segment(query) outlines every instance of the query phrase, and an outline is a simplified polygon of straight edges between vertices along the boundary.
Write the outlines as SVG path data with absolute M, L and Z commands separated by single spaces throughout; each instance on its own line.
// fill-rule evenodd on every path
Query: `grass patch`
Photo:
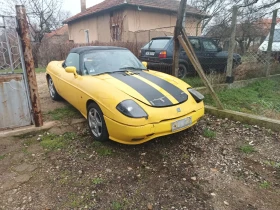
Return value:
M 263 181 L 260 185 L 261 188 L 266 189 L 270 187 L 270 183 L 267 181 Z
M 275 118 L 280 120 L 280 78 L 275 78 L 273 79 L 269 79 L 252 83 L 245 87 L 236 89 L 228 89 L 222 90 L 217 92 L 218 96 L 225 107 L 226 108 L 231 110 L 253 114 L 263 115 L 263 116 Z M 216 106 L 212 98 L 209 94 L 205 94 L 205 103 L 209 105 Z
M 44 68 L 35 68 L 35 72 L 38 73 L 42 73 L 46 72 L 46 69 Z M 23 73 L 23 70 L 21 69 L 15 69 L 14 72 L 17 73 Z M 11 71 L 10 69 L 9 71 Z
M 113 154 L 112 150 L 107 148 L 98 148 L 96 151 L 98 155 L 103 156 L 109 156 Z
M 89 195 L 83 194 L 82 196 L 78 196 L 74 194 L 70 194 L 72 195 L 69 195 L 69 199 L 70 203 L 67 206 L 71 205 L 69 206 L 76 209 L 78 208 L 81 209 L 82 205 L 83 206 L 89 201 L 90 197 Z
M 36 68 L 35 71 L 37 73 L 42 73 L 46 72 L 46 69 L 44 68 Z
M 244 123 L 244 127 L 248 129 L 251 129 L 253 127 L 251 125 L 245 124 Z
M 23 143 L 24 145 L 29 146 L 36 143 L 36 139 L 33 139 L 32 138 L 25 140 Z
M 272 166 L 274 168 L 280 168 L 280 162 L 270 161 L 265 161 L 264 163 L 269 166 Z
M 3 160 L 5 157 L 5 155 L 0 155 L 0 160 Z
M 211 138 L 215 138 L 216 136 L 216 132 L 211 130 L 207 128 L 205 130 L 204 128 L 203 135 L 204 137 Z
M 102 183 L 103 183 L 103 179 L 99 178 L 95 178 L 92 180 L 92 184 L 97 185 L 98 185 Z
M 51 150 L 55 150 L 65 148 L 71 140 L 75 139 L 77 136 L 76 134 L 71 132 L 67 132 L 67 133 L 57 136 L 59 135 L 52 134 L 46 135 L 42 137 L 41 146 L 46 149 Z
M 112 209 L 115 210 L 119 210 L 123 209 L 123 204 L 119 202 L 115 201 L 112 203 Z
M 183 81 L 189 84 L 190 86 L 195 87 L 203 87 L 204 85 L 204 84 L 200 78 L 199 76 L 196 76 L 192 77 L 188 77 L 183 79 Z
M 98 141 L 94 141 L 92 144 L 92 146 L 96 152 L 99 156 L 109 156 L 113 154 L 113 153 L 112 149 L 106 147 L 106 145 Z
M 65 119 L 74 118 L 80 116 L 80 114 L 73 106 L 69 105 L 61 108 L 58 108 L 54 110 L 48 112 L 47 115 L 48 115 L 54 120 L 61 120 Z
M 253 146 L 249 145 L 244 145 L 240 147 L 240 149 L 243 153 L 247 154 L 251 154 L 251 153 L 255 152 L 255 150 Z
M 31 153 L 27 150 L 28 149 L 24 147 L 22 150 L 22 152 L 26 155 L 31 155 Z

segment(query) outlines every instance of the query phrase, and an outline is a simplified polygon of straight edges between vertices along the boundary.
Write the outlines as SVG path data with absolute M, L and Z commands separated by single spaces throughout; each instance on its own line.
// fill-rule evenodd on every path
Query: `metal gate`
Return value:
M 21 44 L 16 28 L 17 28 L 17 23 L 15 17 L 7 16 L 0 16 L 0 130 L 3 129 L 20 127 L 30 125 L 33 123 L 32 111 L 28 86 L 27 77 Z

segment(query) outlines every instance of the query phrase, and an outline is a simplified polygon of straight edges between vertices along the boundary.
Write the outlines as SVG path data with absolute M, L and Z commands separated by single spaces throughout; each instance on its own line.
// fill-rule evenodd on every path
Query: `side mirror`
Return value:
M 223 50 L 222 47 L 218 47 L 218 52 L 221 52 Z
M 68 73 L 73 73 L 75 76 L 76 78 L 77 73 L 76 71 L 76 67 L 72 66 L 69 66 L 65 68 L 65 71 Z
M 147 62 L 142 62 L 142 63 L 147 69 L 147 64 L 148 66 Z

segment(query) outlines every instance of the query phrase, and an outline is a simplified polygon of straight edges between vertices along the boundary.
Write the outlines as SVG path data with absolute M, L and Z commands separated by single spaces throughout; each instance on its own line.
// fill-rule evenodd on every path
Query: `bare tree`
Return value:
M 236 40 L 241 50 L 241 54 L 244 54 L 255 40 L 265 35 L 266 35 L 267 31 L 263 24 L 262 23 L 262 19 L 265 15 L 266 12 L 263 10 L 258 10 L 258 6 L 254 4 L 252 4 L 245 7 L 240 7 L 239 10 L 237 29 L 236 36 Z
M 198 35 L 198 30 L 200 23 L 201 25 L 201 30 L 204 31 L 206 27 L 210 22 L 210 21 L 216 17 L 230 5 L 231 5 L 231 1 L 227 0 L 191 0 L 187 3 L 197 8 L 204 13 L 210 16 L 206 18 L 204 15 L 197 24 L 197 28 L 196 35 Z
M 280 6 L 280 0 L 189 0 L 188 3 L 193 6 L 197 8 L 211 17 L 202 17 L 198 23 L 196 29 L 197 27 L 197 36 L 198 34 L 198 28 L 201 23 L 201 28 L 203 32 L 210 31 L 213 26 L 222 25 L 227 21 L 231 21 L 231 9 L 233 5 L 237 5 L 239 8 L 239 10 L 246 11 L 248 15 L 255 13 L 259 15 L 259 18 L 265 15 L 271 13 L 275 9 Z M 247 15 L 243 11 L 243 16 Z M 216 20 L 220 20 L 219 24 Z
M 267 14 L 271 14 L 271 12 L 274 8 L 270 5 L 276 6 L 276 4 L 272 4 L 270 0 L 259 1 L 257 0 L 233 0 L 232 4 L 238 5 L 238 20 L 236 32 L 236 42 L 237 42 L 241 52 L 239 53 L 243 54 L 248 50 L 252 43 L 266 36 L 269 31 L 264 24 L 263 19 Z M 209 24 L 206 35 L 213 37 L 218 38 L 225 41 L 228 39 L 229 35 L 228 33 L 231 20 L 231 9 L 226 8 L 214 17 L 213 18 L 211 24 Z
M 3 5 L 2 10 L 0 8 L 0 13 L 9 14 L 15 14 L 15 5 L 20 4 L 25 6 L 27 11 L 28 20 L 33 41 L 37 42 L 41 42 L 45 34 L 50 32 L 62 26 L 62 21 L 66 19 L 70 16 L 70 13 L 62 10 L 62 6 L 63 0 L 43 0 L 45 1 L 39 0 L 6 0 L 8 1 L 1 0 Z

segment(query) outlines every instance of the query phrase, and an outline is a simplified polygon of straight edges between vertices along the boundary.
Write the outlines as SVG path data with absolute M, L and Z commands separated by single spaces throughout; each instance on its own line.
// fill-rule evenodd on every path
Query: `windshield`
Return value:
M 152 40 L 142 48 L 145 49 L 149 49 L 147 48 L 156 49 L 160 49 L 165 48 L 165 47 L 168 43 L 171 40 L 169 39 L 154 39 Z
M 90 51 L 83 55 L 83 71 L 85 75 L 93 75 L 112 72 L 130 70 L 144 70 L 146 69 L 143 65 L 133 53 L 128 50 L 97 50 L 95 51 Z

